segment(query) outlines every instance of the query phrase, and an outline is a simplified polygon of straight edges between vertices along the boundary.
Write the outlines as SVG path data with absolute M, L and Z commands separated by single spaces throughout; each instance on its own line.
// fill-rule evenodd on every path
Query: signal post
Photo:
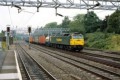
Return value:
M 9 39 L 10 27 L 7 27 L 7 39 L 6 37 L 7 48 L 9 51 Z
M 29 39 L 29 49 L 31 49 L 30 46 L 30 39 L 31 27 L 28 27 Z

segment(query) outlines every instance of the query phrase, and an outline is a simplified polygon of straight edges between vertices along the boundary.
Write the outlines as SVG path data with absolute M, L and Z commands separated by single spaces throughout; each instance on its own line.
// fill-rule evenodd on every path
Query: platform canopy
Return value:
M 58 8 L 73 9 L 87 9 L 102 10 L 113 10 L 120 9 L 120 0 L 0 0 L 0 6 L 10 6 L 15 7 L 19 9 L 21 9 L 23 7 L 36 7 L 37 9 L 38 12 L 40 10 L 38 9 L 42 7 L 47 8 Z

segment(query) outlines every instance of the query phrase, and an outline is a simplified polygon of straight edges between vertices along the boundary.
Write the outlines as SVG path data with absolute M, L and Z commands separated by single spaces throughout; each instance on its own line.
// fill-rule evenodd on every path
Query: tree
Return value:
M 85 29 L 87 33 L 91 32 L 95 32 L 96 30 L 100 28 L 100 23 L 101 21 L 96 14 L 92 11 L 90 12 L 89 12 L 85 15 L 84 19 L 84 23 Z
M 74 20 L 70 22 L 70 25 L 69 25 L 72 32 L 77 32 L 84 33 L 85 31 L 83 20 L 84 20 L 84 14 L 80 14 L 76 15 L 73 19 Z
M 45 28 L 56 28 L 57 26 L 57 22 L 52 22 L 47 24 L 46 23 Z
M 114 33 L 119 33 L 120 35 L 120 10 L 116 10 L 112 15 L 110 15 L 108 22 L 108 27 L 107 32 Z
M 68 17 L 69 16 L 65 16 L 64 20 L 62 22 L 61 27 L 64 28 L 69 28 L 70 21 Z
M 109 14 L 108 16 L 106 16 L 104 20 L 101 21 L 100 31 L 103 32 L 105 32 L 108 26 L 108 22 L 107 24 L 109 18 Z

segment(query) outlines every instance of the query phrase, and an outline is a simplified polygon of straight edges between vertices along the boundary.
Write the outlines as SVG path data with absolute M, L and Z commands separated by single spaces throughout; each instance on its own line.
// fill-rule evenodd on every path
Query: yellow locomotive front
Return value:
M 84 43 L 84 38 L 82 34 L 75 34 L 75 33 L 71 35 L 70 44 L 72 47 L 79 49 L 83 49 Z

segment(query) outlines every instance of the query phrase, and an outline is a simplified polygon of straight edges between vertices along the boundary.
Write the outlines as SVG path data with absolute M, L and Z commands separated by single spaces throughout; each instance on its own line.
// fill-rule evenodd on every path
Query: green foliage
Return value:
M 108 25 L 107 24 L 109 16 L 106 16 L 104 20 L 102 21 L 101 22 L 100 30 L 101 32 L 105 32 L 107 28 Z
M 4 37 L 5 36 L 5 32 L 3 30 L 2 32 L 1 30 L 0 37 Z
M 103 43 L 104 41 L 100 39 L 105 39 L 105 36 L 104 36 L 105 35 L 99 32 L 99 33 L 96 32 L 96 33 L 93 34 L 93 33 L 86 34 L 86 44 L 88 47 L 97 47 L 97 48 L 100 48 L 103 47 L 105 43 Z M 102 45 L 100 45 L 101 43 Z M 97 45 L 97 44 L 99 44 Z M 100 42 L 100 43 L 99 42 Z M 101 42 L 102 42 L 102 43 Z
M 120 50 L 120 35 L 108 33 L 109 34 L 105 34 L 100 32 L 96 32 L 94 33 L 90 33 L 86 34 L 85 39 L 87 40 L 85 40 L 87 48 L 88 47 L 101 49 L 114 50 Z
M 64 21 L 63 19 L 62 23 L 60 27 L 65 28 L 69 28 L 69 25 L 70 21 L 68 17 L 69 16 L 65 16 Z
M 101 21 L 96 14 L 92 11 L 90 12 L 89 12 L 85 15 L 84 20 L 84 26 L 87 33 L 94 32 L 99 28 L 100 28 L 100 25 Z
M 52 22 L 47 24 L 46 23 L 45 28 L 56 28 L 57 26 L 57 22 Z
M 0 38 L 2 35 L 2 33 L 0 33 Z
M 69 25 L 71 30 L 71 32 L 76 32 L 85 33 L 84 23 L 83 22 L 84 18 L 84 14 L 79 14 L 75 16 L 73 21 L 71 21 Z
M 68 16 L 64 17 L 64 18 L 61 24 L 57 25 L 57 22 L 52 22 L 45 25 L 45 28 L 70 28 L 71 32 L 79 32 L 84 34 L 87 33 L 100 32 L 111 33 L 115 33 L 120 34 L 120 12 L 119 10 L 115 10 L 117 11 L 115 12 L 110 16 L 105 16 L 107 17 L 103 20 L 100 20 L 96 14 L 92 11 L 87 13 L 88 14 L 83 15 L 85 14 L 80 14 L 76 15 L 73 19 L 73 21 L 70 21 Z
M 110 37 L 111 43 L 109 47 L 110 51 L 111 49 L 116 50 L 120 50 L 120 35 L 114 34 L 116 35 L 113 35 Z
M 103 21 L 99 19 L 97 15 L 92 11 L 87 13 L 87 14 L 83 15 L 85 14 L 80 14 L 76 15 L 73 19 L 73 21 L 70 21 L 68 17 L 65 17 L 62 22 L 61 24 L 57 25 L 57 23 L 55 22 L 49 23 L 45 25 L 45 28 L 57 28 L 55 27 L 62 28 L 70 28 L 71 32 L 79 32 L 85 34 L 85 46 L 95 48 L 101 49 L 116 50 L 120 50 L 120 35 L 117 34 L 120 34 L 120 12 L 119 10 L 115 10 L 117 11 L 115 12 L 111 15 L 110 16 L 106 16 L 106 17 Z
M 0 34 L 0 38 L 2 36 L 1 32 Z
M 120 10 L 116 10 L 109 18 L 108 23 L 108 27 L 107 32 L 114 33 L 114 32 L 118 34 L 120 34 Z

